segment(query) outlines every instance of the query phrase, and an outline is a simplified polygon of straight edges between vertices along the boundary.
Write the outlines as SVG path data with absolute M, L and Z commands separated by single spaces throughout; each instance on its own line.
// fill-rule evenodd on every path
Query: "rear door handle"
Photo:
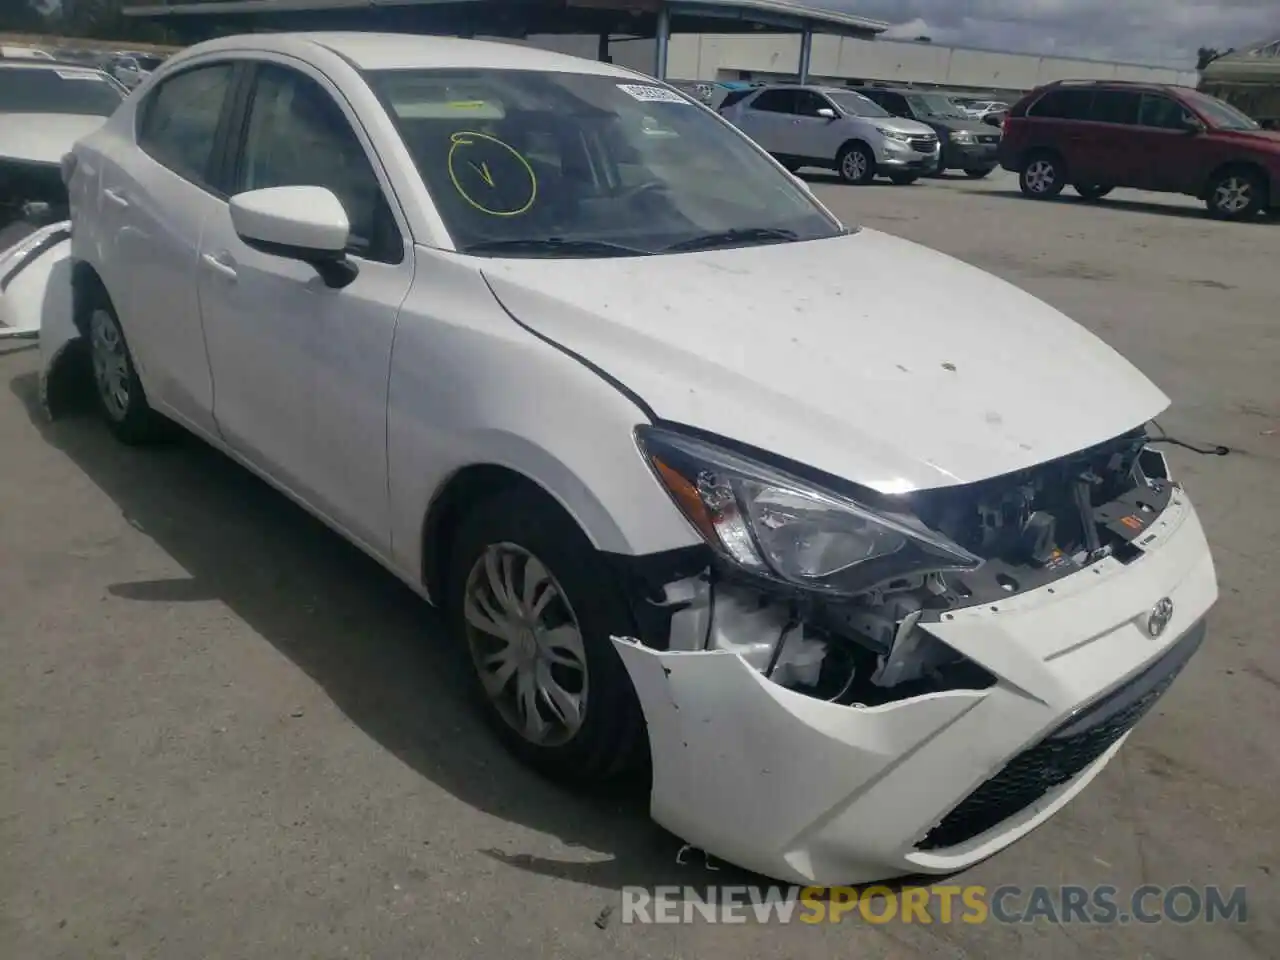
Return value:
M 229 253 L 223 251 L 216 254 L 203 254 L 202 259 L 207 267 L 231 280 L 235 280 L 238 276 L 234 261 Z
M 104 188 L 103 193 L 106 198 L 113 203 L 122 207 L 129 207 L 129 200 L 120 192 L 111 188 Z

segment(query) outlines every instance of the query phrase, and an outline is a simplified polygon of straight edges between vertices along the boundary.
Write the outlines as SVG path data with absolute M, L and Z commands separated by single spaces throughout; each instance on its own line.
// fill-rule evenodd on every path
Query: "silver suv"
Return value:
M 816 86 L 779 85 L 732 92 L 720 105 L 719 112 L 793 172 L 804 166 L 834 169 L 845 182 L 865 184 L 878 175 L 888 177 L 896 184 L 907 184 L 934 170 L 940 161 L 939 140 L 934 130 L 923 123 L 894 116 L 873 101 L 849 89 Z

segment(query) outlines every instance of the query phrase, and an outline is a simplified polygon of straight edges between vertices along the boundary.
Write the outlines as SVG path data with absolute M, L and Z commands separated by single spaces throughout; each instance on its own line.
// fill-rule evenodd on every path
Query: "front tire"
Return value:
M 995 167 L 987 167 L 981 168 L 965 169 L 964 174 L 971 179 L 982 179 L 988 176 Z
M 836 168 L 839 176 L 846 184 L 865 185 L 874 179 L 876 172 L 876 160 L 869 147 L 860 143 L 853 143 L 842 148 L 836 159 Z
M 1205 202 L 1210 215 L 1218 219 L 1229 220 L 1245 220 L 1255 217 L 1267 204 L 1266 187 L 1261 178 L 1250 170 L 1227 170 L 1214 178 L 1207 190 Z
M 913 184 L 918 180 L 918 175 L 912 174 L 893 174 L 890 178 L 895 185 L 901 186 L 905 186 Z
M 97 406 L 108 427 L 121 442 L 131 445 L 149 444 L 167 438 L 172 432 L 172 425 L 149 406 L 116 313 L 104 294 L 99 294 L 89 305 L 87 330 Z
M 1050 153 L 1037 153 L 1028 158 L 1019 175 L 1019 183 L 1021 191 L 1025 196 L 1035 199 L 1050 199 L 1060 195 L 1066 184 L 1065 167 L 1060 157 Z
M 453 543 L 445 587 L 449 615 L 470 656 L 472 688 L 484 717 L 509 750 L 526 763 L 557 781 L 598 784 L 642 767 L 648 749 L 643 715 L 628 674 L 609 637 L 634 633 L 629 607 L 584 533 L 552 500 L 534 491 L 521 489 L 504 493 L 476 506 L 463 522 Z

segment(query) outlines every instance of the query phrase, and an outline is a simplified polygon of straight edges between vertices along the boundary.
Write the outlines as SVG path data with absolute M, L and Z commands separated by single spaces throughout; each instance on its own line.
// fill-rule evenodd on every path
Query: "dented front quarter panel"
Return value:
M 1080 712 L 1160 663 L 1182 638 L 1199 629 L 1219 590 L 1202 525 L 1182 491 L 1144 556 L 1126 565 L 1109 559 L 1048 586 L 999 603 L 962 610 L 922 628 L 994 673 L 999 681 L 988 689 L 935 693 L 873 707 L 837 705 L 780 687 L 730 651 L 660 651 L 614 637 L 645 712 L 653 760 L 652 817 L 682 839 L 728 862 L 781 880 L 825 886 L 876 881 L 913 873 L 951 874 L 990 856 L 1044 823 L 1089 784 L 1122 746 L 1128 732 L 1075 776 L 992 829 L 946 849 L 923 849 L 919 842 L 948 812 L 1016 756 Z M 1159 640 L 1145 631 L 1145 618 L 1161 598 L 1171 598 L 1176 613 Z

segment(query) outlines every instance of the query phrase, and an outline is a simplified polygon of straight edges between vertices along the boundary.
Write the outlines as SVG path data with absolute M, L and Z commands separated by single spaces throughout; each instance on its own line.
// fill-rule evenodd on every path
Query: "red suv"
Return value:
M 1002 168 L 1019 173 L 1021 190 L 1028 197 L 1043 199 L 1057 196 L 1068 183 L 1085 199 L 1099 199 L 1117 186 L 1188 195 L 1203 199 L 1212 215 L 1226 219 L 1245 219 L 1271 208 L 1280 208 L 1280 133 L 1265 130 L 1238 110 L 1215 98 L 1186 87 L 1121 82 L 1063 81 L 1033 90 L 1009 111 L 997 156 Z

